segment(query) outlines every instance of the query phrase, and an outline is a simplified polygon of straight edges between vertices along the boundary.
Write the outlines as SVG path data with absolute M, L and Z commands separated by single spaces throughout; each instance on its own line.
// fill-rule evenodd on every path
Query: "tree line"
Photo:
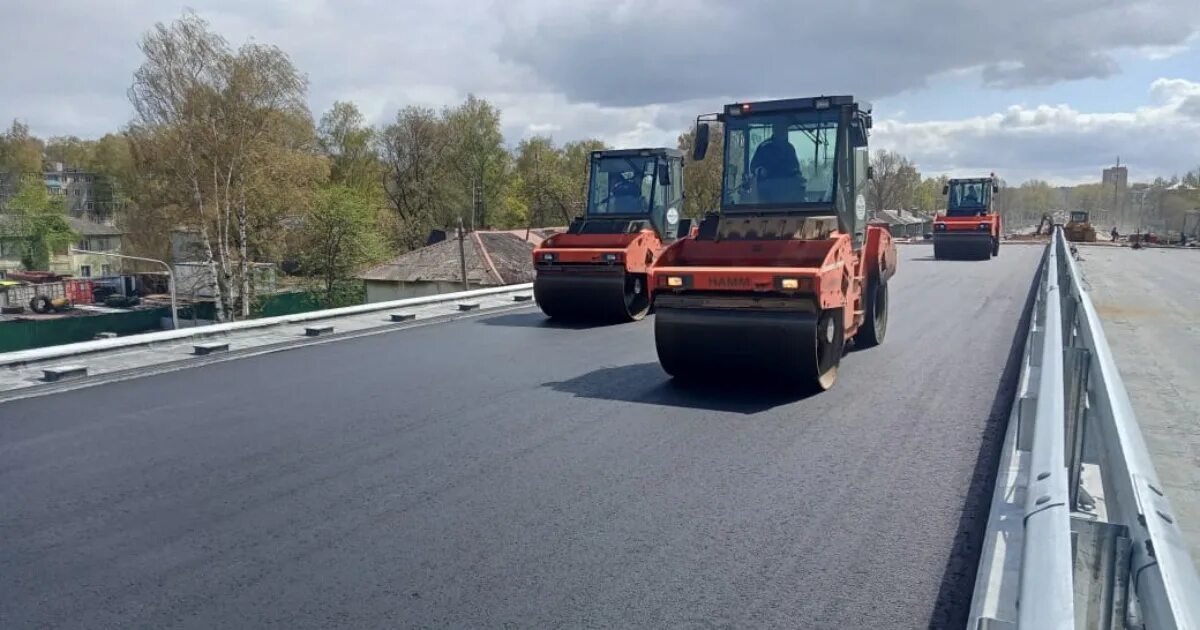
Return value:
M 329 306 L 362 299 L 352 276 L 365 265 L 424 244 L 432 229 L 453 229 L 461 219 L 468 229 L 535 227 L 563 224 L 582 210 L 589 152 L 605 147 L 598 139 L 557 144 L 547 136 L 533 136 L 508 149 L 501 130 L 501 111 L 485 99 L 469 95 L 462 103 L 439 110 L 411 105 L 398 111 L 389 123 L 372 127 L 353 103 L 338 102 L 316 120 L 307 108 L 307 79 L 280 48 L 256 42 L 233 47 L 196 14 L 188 12 L 172 23 L 155 25 L 138 43 L 144 58 L 128 91 L 135 115 L 126 128 L 93 141 L 64 136 L 43 141 L 18 122 L 0 137 L 0 173 L 39 174 L 47 161 L 90 172 L 112 190 L 128 253 L 170 260 L 172 231 L 185 230 L 195 237 L 220 320 L 249 317 L 253 308 L 253 262 L 289 262 Z M 8 212 L 28 206 L 41 186 L 38 176 L 30 191 L 10 200 Z M 60 200 L 36 198 L 40 214 L 65 215 Z

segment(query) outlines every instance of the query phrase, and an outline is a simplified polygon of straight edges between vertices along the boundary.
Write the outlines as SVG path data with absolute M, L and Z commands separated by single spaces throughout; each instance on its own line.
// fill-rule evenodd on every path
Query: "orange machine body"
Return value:
M 646 273 L 658 254 L 663 248 L 663 242 L 653 228 L 644 228 L 635 233 L 617 234 L 574 234 L 564 233 L 553 235 L 542 242 L 533 252 L 534 267 L 544 268 L 551 266 L 571 267 L 583 272 L 591 270 L 602 271 L 608 268 L 618 269 L 623 272 Z
M 724 309 L 760 310 L 764 308 L 812 312 L 833 309 L 843 309 L 843 338 L 852 339 L 864 320 L 863 289 L 870 282 L 886 282 L 897 270 L 897 256 L 891 235 L 882 227 L 868 226 L 865 245 L 855 252 L 849 235 L 837 231 L 820 240 L 682 240 L 667 247 L 651 271 L 651 289 L 657 293 L 656 302 L 670 302 L 673 298 L 697 300 L 697 306 Z
M 936 259 L 963 257 L 986 259 L 999 254 L 999 247 L 1003 230 L 1002 218 L 995 208 L 995 194 L 999 193 L 998 180 L 994 174 L 985 178 L 951 179 L 943 192 L 948 195 L 947 209 L 935 216 L 933 227 L 933 242 Z M 970 187 L 977 191 L 978 204 L 960 204 L 957 197 Z

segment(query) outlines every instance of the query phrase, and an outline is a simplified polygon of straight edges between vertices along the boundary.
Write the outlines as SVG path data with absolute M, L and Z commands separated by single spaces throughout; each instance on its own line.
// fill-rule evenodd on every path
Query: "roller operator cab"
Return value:
M 572 221 L 567 231 L 546 239 L 534 252 L 535 277 L 534 293 L 537 303 L 548 317 L 564 320 L 629 321 L 643 319 L 651 304 L 648 270 L 665 245 L 689 233 L 690 221 L 681 218 L 683 190 L 682 170 L 683 154 L 677 150 L 664 148 L 596 151 L 590 155 L 587 202 L 584 215 Z
M 962 258 L 987 260 L 999 254 L 1002 225 L 1001 218 L 995 210 L 995 198 L 999 191 L 998 179 L 993 174 L 985 178 L 951 179 L 943 190 L 947 205 L 945 211 L 935 217 L 933 237 L 934 257 L 938 259 Z
M 649 272 L 654 291 L 656 347 L 662 368 L 673 376 L 683 379 L 751 375 L 801 389 L 823 390 L 833 386 L 844 349 L 851 340 L 862 348 L 880 343 L 886 331 L 888 302 L 887 283 L 896 270 L 896 250 L 886 229 L 867 225 L 865 191 L 870 175 L 868 149 L 871 110 L 848 95 L 730 104 L 721 113 L 702 116 L 697 120 L 695 160 L 703 159 L 711 128 L 724 134 L 723 179 L 720 212 L 706 215 L 695 237 L 670 244 Z

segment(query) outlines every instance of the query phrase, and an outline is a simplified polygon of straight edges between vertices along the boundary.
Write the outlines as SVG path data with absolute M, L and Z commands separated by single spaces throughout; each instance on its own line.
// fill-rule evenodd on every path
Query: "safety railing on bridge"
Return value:
M 976 628 L 1063 629 L 1090 628 L 1200 629 L 1200 581 L 1181 534 L 1174 511 L 1159 482 L 1126 391 L 1088 291 L 1084 288 L 1071 246 L 1058 227 L 1043 259 L 1027 343 L 1021 382 L 998 479 L 972 609 L 972 618 Z

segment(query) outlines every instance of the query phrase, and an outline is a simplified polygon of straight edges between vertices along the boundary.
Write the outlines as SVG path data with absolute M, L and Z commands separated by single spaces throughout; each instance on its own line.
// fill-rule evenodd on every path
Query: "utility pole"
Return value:
M 469 290 L 467 271 L 465 256 L 465 247 L 464 243 L 465 235 L 465 231 L 463 221 L 460 215 L 458 218 L 458 230 L 459 251 L 461 278 L 464 291 Z
M 482 228 L 486 229 L 485 204 L 482 175 L 472 180 L 472 211 L 470 225 L 471 232 Z

